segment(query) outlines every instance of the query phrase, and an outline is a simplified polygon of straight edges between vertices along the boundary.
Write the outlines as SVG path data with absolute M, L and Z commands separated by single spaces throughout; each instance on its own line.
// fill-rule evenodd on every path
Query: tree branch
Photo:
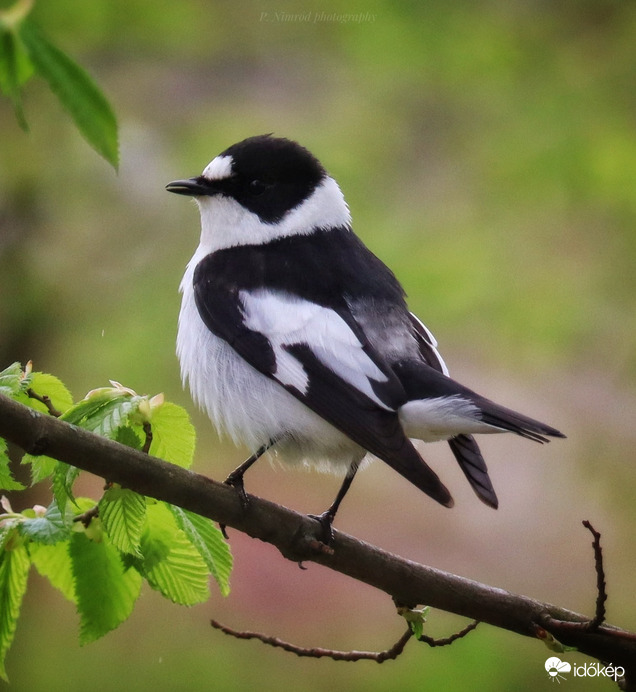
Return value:
M 0 435 L 31 454 L 45 454 L 146 495 L 180 506 L 276 546 L 285 557 L 297 562 L 314 561 L 386 592 L 398 603 L 415 606 L 423 604 L 534 638 L 551 633 L 562 643 L 597 659 L 625 668 L 628 682 L 626 689 L 636 689 L 636 634 L 605 624 L 594 627 L 567 627 L 566 623 L 589 623 L 591 618 L 565 609 L 483 584 L 404 559 L 338 531 L 334 532 L 333 553 L 319 552 L 311 548 L 316 539 L 316 524 L 312 519 L 271 502 L 252 496 L 246 510 L 233 489 L 199 474 L 186 470 L 38 412 L 0 395 Z
M 409 627 L 396 643 L 388 649 L 380 652 L 358 651 L 340 651 L 316 647 L 308 648 L 295 645 L 275 637 L 268 636 L 261 633 L 248 631 L 238 631 L 224 625 L 213 619 L 209 622 L 214 628 L 219 630 L 225 634 L 240 639 L 256 639 L 267 645 L 287 651 L 301 657 L 321 658 L 325 657 L 339 661 L 349 661 L 371 660 L 381 663 L 388 660 L 393 660 L 402 654 L 407 643 L 412 636 L 412 632 Z

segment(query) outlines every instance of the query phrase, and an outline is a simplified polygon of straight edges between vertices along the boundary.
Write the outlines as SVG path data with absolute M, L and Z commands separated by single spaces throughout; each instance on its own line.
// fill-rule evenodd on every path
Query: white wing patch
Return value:
M 347 383 L 370 398 L 378 405 L 387 410 L 393 410 L 381 401 L 372 388 L 371 381 L 387 382 L 388 378 L 365 352 L 358 338 L 342 318 L 333 310 L 279 291 L 273 292 L 261 289 L 254 291 L 241 291 L 239 295 L 243 307 L 245 324 L 249 329 L 259 332 L 267 337 L 275 353 L 277 368 L 275 378 L 284 385 L 293 386 L 303 394 L 307 393 L 309 386 L 309 377 L 301 362 L 285 349 L 286 346 L 302 344 L 307 345 L 318 360 Z

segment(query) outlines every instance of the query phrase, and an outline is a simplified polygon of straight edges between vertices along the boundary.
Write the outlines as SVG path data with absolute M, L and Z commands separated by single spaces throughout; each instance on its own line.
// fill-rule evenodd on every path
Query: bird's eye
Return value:
M 257 196 L 261 194 L 266 190 L 267 186 L 264 182 L 258 179 L 250 180 L 249 187 L 250 192 L 253 196 Z

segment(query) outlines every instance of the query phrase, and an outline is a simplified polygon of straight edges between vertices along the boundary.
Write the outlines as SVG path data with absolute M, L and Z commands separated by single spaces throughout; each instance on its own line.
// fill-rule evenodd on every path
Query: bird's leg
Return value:
M 227 476 L 224 483 L 234 488 L 237 492 L 243 508 L 246 509 L 249 503 L 247 495 L 244 488 L 243 478 L 246 471 L 269 449 L 278 441 L 275 439 L 270 439 L 268 443 L 264 444 L 259 449 Z M 225 524 L 218 525 L 227 540 L 228 538 Z
M 224 483 L 235 488 L 244 507 L 248 506 L 248 499 L 244 487 L 243 477 L 247 470 L 269 449 L 275 444 L 276 440 L 272 438 L 269 442 L 263 445 L 252 455 L 227 476 Z
M 331 545 L 333 542 L 333 534 L 332 525 L 337 511 L 342 501 L 350 487 L 353 480 L 359 467 L 359 462 L 352 462 L 349 468 L 342 484 L 333 503 L 326 511 L 319 515 L 308 515 L 315 519 L 321 524 L 322 530 L 321 540 L 326 545 Z

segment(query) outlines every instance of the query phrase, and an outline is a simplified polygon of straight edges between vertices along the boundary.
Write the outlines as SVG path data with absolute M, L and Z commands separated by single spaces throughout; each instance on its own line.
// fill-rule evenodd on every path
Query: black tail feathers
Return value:
M 558 430 L 548 425 L 490 401 L 481 399 L 477 404 L 481 411 L 481 418 L 484 422 L 497 428 L 511 432 L 530 440 L 542 443 L 549 442 L 548 437 L 565 438 L 566 436 Z
M 449 439 L 448 443 L 461 469 L 478 497 L 487 505 L 495 509 L 498 507 L 498 499 L 488 474 L 487 465 L 473 436 L 462 434 Z

